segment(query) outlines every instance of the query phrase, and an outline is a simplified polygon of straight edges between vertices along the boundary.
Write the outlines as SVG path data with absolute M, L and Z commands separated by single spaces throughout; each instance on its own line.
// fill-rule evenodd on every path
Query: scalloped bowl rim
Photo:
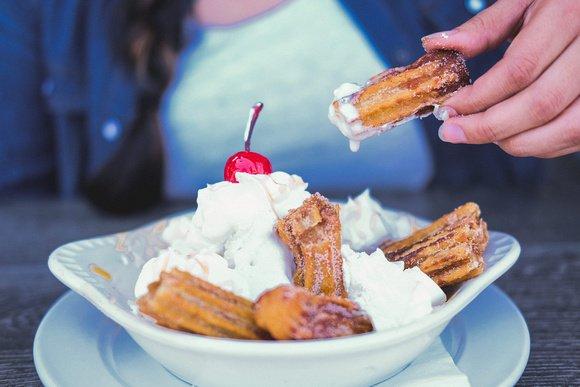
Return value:
M 62 251 L 73 246 L 77 247 L 92 241 L 100 240 L 106 242 L 117 234 L 71 242 L 58 248 L 49 255 L 48 265 L 50 270 L 61 282 L 93 304 L 97 309 L 130 332 L 167 345 L 184 350 L 203 351 L 214 354 L 229 354 L 269 356 L 293 356 L 318 355 L 332 351 L 360 352 L 396 344 L 434 329 L 447 323 L 488 286 L 513 266 L 517 260 L 521 251 L 520 243 L 511 235 L 500 232 L 490 231 L 490 240 L 508 239 L 509 249 L 492 265 L 488 265 L 481 275 L 460 285 L 454 294 L 447 302 L 419 320 L 404 326 L 388 330 L 378 331 L 360 335 L 331 339 L 300 341 L 262 341 L 216 338 L 178 331 L 158 326 L 144 318 L 123 309 L 103 294 L 93 285 L 80 278 L 68 269 L 57 259 Z M 134 232 L 146 226 L 128 232 Z

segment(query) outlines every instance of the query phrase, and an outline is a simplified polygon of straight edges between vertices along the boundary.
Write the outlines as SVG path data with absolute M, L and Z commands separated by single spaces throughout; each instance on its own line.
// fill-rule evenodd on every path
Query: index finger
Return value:
M 467 57 L 472 57 L 495 47 L 502 43 L 512 32 L 519 23 L 522 18 L 525 11 L 532 1 L 530 0 L 500 0 L 464 23 L 451 31 L 436 33 L 422 38 L 422 42 L 426 51 L 430 51 L 438 49 L 452 49 L 460 52 Z
M 483 111 L 492 106 L 510 97 L 530 84 L 555 60 L 574 39 L 577 34 L 578 25 L 574 13 L 567 12 L 562 4 L 576 0 L 562 0 L 561 2 L 550 5 L 538 10 L 536 15 L 522 29 L 514 39 L 503 58 L 471 85 L 460 90 L 443 104 L 451 107 L 460 114 L 471 114 Z M 545 22 L 559 19 L 559 23 Z

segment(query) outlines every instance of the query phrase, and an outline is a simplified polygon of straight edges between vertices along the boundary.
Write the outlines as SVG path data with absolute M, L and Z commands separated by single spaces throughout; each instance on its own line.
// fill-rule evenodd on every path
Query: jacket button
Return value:
M 487 1 L 485 0 L 465 0 L 464 5 L 465 3 L 465 7 L 471 14 L 476 14 L 483 10 L 487 5 Z
M 110 142 L 112 142 L 116 140 L 119 136 L 121 131 L 121 126 L 118 120 L 114 119 L 110 119 L 105 122 L 103 126 L 102 125 L 101 133 L 104 139 Z

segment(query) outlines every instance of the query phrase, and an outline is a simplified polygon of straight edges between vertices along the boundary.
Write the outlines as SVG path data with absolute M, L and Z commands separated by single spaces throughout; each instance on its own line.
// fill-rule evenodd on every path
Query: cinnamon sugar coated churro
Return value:
M 488 242 L 487 224 L 482 220 L 479 206 L 474 203 L 466 203 L 450 213 L 443 216 L 428 226 L 417 231 L 408 237 L 398 241 L 386 243 L 380 246 L 389 261 L 403 261 L 406 268 L 417 266 L 440 286 L 445 286 L 457 284 L 481 274 L 484 269 L 483 254 Z
M 293 277 L 293 283 L 298 286 L 302 286 L 316 294 L 334 295 L 343 297 L 347 297 L 343 277 L 343 262 L 341 254 L 341 230 L 339 214 L 339 206 L 331 203 L 324 197 L 317 192 L 303 202 L 302 206 L 289 212 L 287 216 L 278 221 L 276 228 L 281 239 L 291 250 L 297 267 Z
M 366 314 L 356 303 L 345 298 L 330 296 L 316 295 L 303 288 L 290 285 L 282 285 L 266 292 L 258 299 L 255 305 L 256 320 L 258 325 L 269 332 L 273 338 L 280 340 L 293 340 L 318 339 L 345 336 L 369 332 L 374 329 L 370 319 Z
M 210 336 L 243 339 L 266 339 L 270 336 L 258 327 L 255 322 L 252 302 L 214 285 L 190 274 L 175 269 L 169 272 L 162 272 L 159 281 L 152 283 L 147 294 L 136 301 L 141 313 L 150 316 L 160 325 L 170 328 Z
M 329 118 L 351 142 L 351 150 L 356 151 L 362 140 L 417 117 L 423 117 L 430 114 L 455 91 L 469 83 L 469 75 L 463 56 L 456 51 L 438 50 L 426 54 L 408 66 L 389 69 L 373 77 L 363 87 L 353 84 L 344 84 L 335 91 L 335 99 L 329 108 Z

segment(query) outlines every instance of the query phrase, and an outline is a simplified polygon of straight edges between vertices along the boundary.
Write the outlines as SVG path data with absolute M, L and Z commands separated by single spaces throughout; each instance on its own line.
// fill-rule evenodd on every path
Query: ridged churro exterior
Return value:
M 260 296 L 255 305 L 256 320 L 259 326 L 269 332 L 273 338 L 280 340 L 295 340 L 318 339 L 346 336 L 369 332 L 373 330 L 372 322 L 366 314 L 356 303 L 345 298 L 332 296 L 316 295 L 303 288 L 290 285 L 283 285 L 266 292 Z
M 427 53 L 409 66 L 390 69 L 373 77 L 358 91 L 340 101 L 334 101 L 333 106 L 336 114 L 340 114 L 340 103 L 346 103 L 353 106 L 358 113 L 356 122 L 363 127 L 372 128 L 389 127 L 412 118 L 426 115 L 433 112 L 435 106 L 441 104 L 453 93 L 460 88 L 469 84 L 469 74 L 463 57 L 459 52 L 444 50 L 439 50 Z
M 213 285 L 208 282 L 184 272 L 175 269 L 169 272 L 162 272 L 159 281 L 155 282 L 149 286 L 149 292 L 138 300 L 137 304 L 141 313 L 152 317 L 158 324 L 169 328 L 196 333 L 209 336 L 242 339 L 266 339 L 270 336 L 256 325 L 253 309 L 253 303 L 249 300 Z
M 316 294 L 333 295 L 343 297 L 347 296 L 343 278 L 343 262 L 341 252 L 341 230 L 339 212 L 339 206 L 332 204 L 320 194 L 316 193 L 304 201 L 302 206 L 289 212 L 289 214 L 277 223 L 277 232 L 281 239 L 291 250 L 295 260 L 296 268 L 293 279 L 295 285 L 304 287 Z
M 389 261 L 403 261 L 406 268 L 417 266 L 434 280 L 440 286 L 447 286 L 457 284 L 481 274 L 484 269 L 483 254 L 488 242 L 487 224 L 481 219 L 479 206 L 474 203 L 466 203 L 424 228 L 417 231 L 408 237 L 398 241 L 386 243 L 380 246 Z

